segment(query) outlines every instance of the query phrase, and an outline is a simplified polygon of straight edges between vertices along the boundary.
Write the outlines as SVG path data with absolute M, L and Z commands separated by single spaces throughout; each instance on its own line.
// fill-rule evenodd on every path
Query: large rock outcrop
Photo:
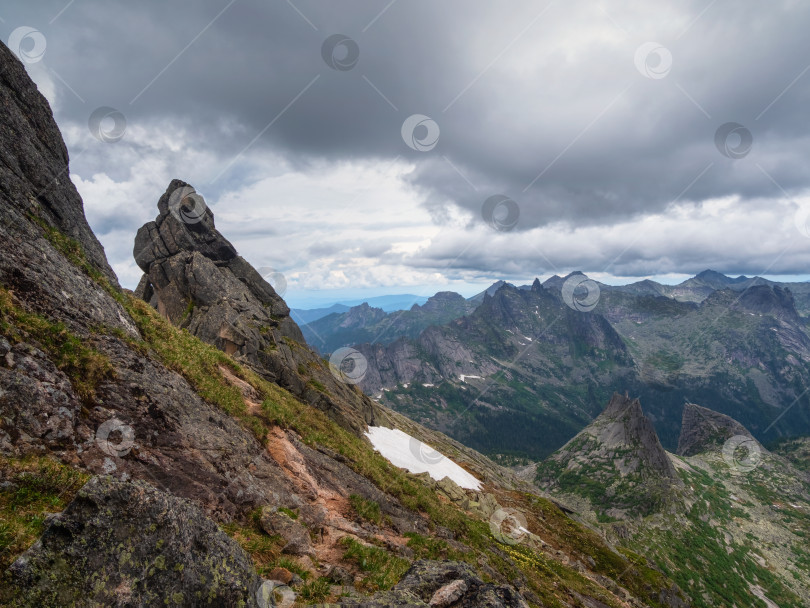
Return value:
M 135 294 L 151 304 L 174 324 L 188 329 L 192 334 L 252 367 L 255 371 L 288 390 L 306 402 L 326 412 L 340 423 L 359 434 L 375 419 L 375 405 L 351 385 L 337 380 L 317 354 L 307 346 L 299 328 L 289 315 L 289 309 L 273 288 L 235 249 L 215 227 L 213 213 L 190 185 L 180 180 L 173 180 L 158 202 L 159 213 L 155 221 L 146 224 L 136 233 L 134 258 L 145 274 Z
M 1 601 L 6 606 L 40 608 L 72 606 L 105 606 L 204 605 L 258 607 L 256 592 L 262 584 L 249 557 L 235 541 L 223 532 L 194 504 L 159 491 L 145 482 L 121 482 L 108 477 L 97 477 L 90 480 L 64 512 L 54 518 L 38 542 L 14 562 L 6 574 L 8 584 L 3 586 Z

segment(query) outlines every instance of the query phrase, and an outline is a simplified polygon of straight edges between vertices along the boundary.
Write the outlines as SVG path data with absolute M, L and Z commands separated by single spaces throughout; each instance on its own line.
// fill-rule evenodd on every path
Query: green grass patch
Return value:
M 0 457 L 0 472 L 4 481 L 12 483 L 0 491 L 0 570 L 4 570 L 41 535 L 44 529 L 45 515 L 62 511 L 90 477 L 88 474 L 45 457 L 39 458 L 13 459 Z
M 310 603 L 321 602 L 330 596 L 331 586 L 329 582 L 326 578 L 322 577 L 302 584 L 297 590 L 297 597 Z
M 364 519 L 378 525 L 382 522 L 382 517 L 379 504 L 372 500 L 366 499 L 358 494 L 352 494 L 349 498 L 350 503 L 359 516 Z
M 384 549 L 377 547 L 364 545 L 356 540 L 345 536 L 340 542 L 347 548 L 343 558 L 354 563 L 366 574 L 360 586 L 365 590 L 371 592 L 390 589 L 402 577 L 411 564 L 405 559 L 393 555 Z
M 41 315 L 27 312 L 18 304 L 10 291 L 0 287 L 0 333 L 13 343 L 24 342 L 33 342 L 49 355 L 56 367 L 66 374 L 75 390 L 84 401 L 91 401 L 95 396 L 95 390 L 101 382 L 114 376 L 114 371 L 108 357 L 86 345 L 86 341 L 81 339 L 70 331 L 64 323 L 52 321 Z

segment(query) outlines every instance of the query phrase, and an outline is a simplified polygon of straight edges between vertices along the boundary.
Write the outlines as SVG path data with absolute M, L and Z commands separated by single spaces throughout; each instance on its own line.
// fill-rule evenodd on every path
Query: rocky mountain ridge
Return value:
M 442 326 L 426 328 L 416 339 L 400 339 L 389 344 L 355 344 L 369 362 L 361 387 L 381 402 L 493 455 L 541 458 L 566 442 L 593 418 L 610 395 L 605 387 L 618 387 L 642 398 L 665 446 L 676 449 L 684 401 L 711 403 L 717 410 L 742 420 L 763 442 L 782 434 L 807 432 L 810 426 L 806 407 L 787 407 L 810 398 L 802 388 L 810 384 L 810 328 L 798 311 L 792 289 L 776 284 L 751 284 L 739 279 L 720 281 L 713 273 L 702 273 L 700 281 L 712 280 L 712 292 L 696 302 L 594 284 L 597 297 L 591 310 L 576 310 L 565 302 L 562 286 L 565 281 L 588 282 L 580 272 L 519 288 L 504 283 L 493 296 L 485 295 L 477 311 Z M 515 424 L 505 430 L 497 419 L 508 414 Z M 530 322 L 541 312 L 545 325 Z M 528 426 L 538 429 L 532 437 L 525 431 Z M 727 286 L 749 285 L 738 292 Z M 531 421 L 543 419 L 542 427 Z
M 563 444 L 601 410 L 601 403 L 611 395 L 610 386 L 632 386 L 627 377 L 633 376 L 633 362 L 626 345 L 601 314 L 579 314 L 537 281 L 527 290 L 504 284 L 492 297 L 487 294 L 475 312 L 442 326 L 429 327 L 415 340 L 402 338 L 390 344 L 362 344 L 354 346 L 368 361 L 368 369 L 360 385 L 363 390 L 416 420 L 439 429 L 480 450 L 506 452 L 506 445 L 516 452 L 541 457 Z
M 349 347 L 359 343 L 370 342 L 386 345 L 400 338 L 415 338 L 428 327 L 447 323 L 474 311 L 478 304 L 476 301 L 466 299 L 454 292 L 439 292 L 431 296 L 423 305 L 415 304 L 408 310 L 385 313 L 382 309 L 369 306 L 366 302 L 343 313 L 334 313 L 301 326 L 306 342 L 324 354 L 329 354 L 341 347 Z

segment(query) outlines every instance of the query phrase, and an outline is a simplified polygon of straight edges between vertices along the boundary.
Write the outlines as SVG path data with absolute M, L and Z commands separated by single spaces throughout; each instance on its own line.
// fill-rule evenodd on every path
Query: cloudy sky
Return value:
M 709 267 L 730 274 L 807 277 L 810 264 L 810 173 L 805 169 L 810 153 L 810 4 L 797 0 L 559 1 L 405 0 L 189 0 L 185 1 L 9 0 L 0 5 L 0 31 L 51 103 L 71 153 L 71 175 L 85 201 L 87 215 L 123 285 L 134 288 L 140 274 L 131 257 L 135 230 L 156 215 L 156 201 L 174 176 L 193 184 L 215 214 L 218 227 L 253 265 L 278 269 L 288 279 L 287 299 L 294 305 L 340 296 L 453 289 L 469 295 L 498 278 L 519 282 L 580 269 L 607 283 L 651 277 L 673 282 Z M 90 121 L 98 107 L 107 119 Z

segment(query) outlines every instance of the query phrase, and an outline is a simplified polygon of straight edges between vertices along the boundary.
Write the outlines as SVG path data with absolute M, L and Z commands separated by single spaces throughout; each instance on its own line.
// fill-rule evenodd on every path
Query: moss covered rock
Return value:
M 6 573 L 0 604 L 20 607 L 117 606 L 257 606 L 256 593 L 262 583 L 248 556 L 237 543 L 223 532 L 192 503 L 165 493 L 142 481 L 124 482 L 108 477 L 95 477 L 85 485 L 63 513 L 52 521 L 39 541 L 15 561 Z

